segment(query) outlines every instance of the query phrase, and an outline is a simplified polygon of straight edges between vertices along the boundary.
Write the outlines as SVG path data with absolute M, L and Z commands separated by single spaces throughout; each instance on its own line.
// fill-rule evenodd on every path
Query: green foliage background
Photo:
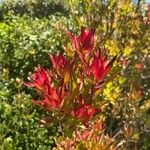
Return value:
M 146 5 L 143 0 L 139 3 L 135 4 L 128 0 L 124 4 L 124 1 L 110 0 L 106 1 L 102 0 L 63 0 L 65 1 L 57 0 L 26 0 L 22 1 L 14 0 L 5 0 L 0 7 L 0 89 L 0 148 L 3 150 L 19 150 L 29 149 L 42 150 L 49 149 L 55 145 L 54 143 L 53 136 L 58 134 L 56 127 L 39 128 L 39 123 L 40 113 L 43 113 L 41 109 L 34 107 L 30 102 L 31 97 L 29 93 L 33 92 L 20 85 L 22 80 L 27 80 L 28 73 L 33 71 L 38 64 L 41 64 L 46 67 L 51 67 L 49 60 L 49 54 L 63 52 L 64 46 L 68 41 L 65 31 L 68 29 L 77 33 L 81 26 L 89 26 L 96 27 L 96 35 L 100 42 L 100 46 L 108 49 L 108 53 L 112 56 L 118 54 L 118 64 L 120 59 L 123 55 L 129 62 L 125 68 L 121 67 L 115 67 L 116 71 L 119 76 L 113 81 L 107 84 L 102 96 L 105 101 L 108 101 L 116 107 L 120 107 L 117 100 L 122 99 L 127 95 L 131 95 L 134 91 L 134 86 L 137 85 L 142 88 L 144 96 L 138 101 L 140 105 L 143 105 L 144 111 L 138 115 L 145 124 L 150 125 L 150 122 L 146 120 L 149 116 L 149 111 L 150 107 L 147 108 L 144 104 L 150 100 L 149 73 L 150 71 L 149 62 L 150 40 L 148 34 L 150 31 L 149 25 L 144 24 L 144 20 L 146 17 Z M 142 133 L 142 144 L 143 149 L 148 149 L 150 145 L 149 141 L 150 137 L 146 135 L 144 139 Z M 142 63 L 146 65 L 141 72 L 137 71 L 134 67 L 138 63 Z M 117 71 L 121 68 L 122 71 Z

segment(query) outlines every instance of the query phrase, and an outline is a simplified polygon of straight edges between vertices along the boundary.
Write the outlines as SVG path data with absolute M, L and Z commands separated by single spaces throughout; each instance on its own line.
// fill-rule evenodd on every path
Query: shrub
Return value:
M 55 3 L 49 3 L 47 7 L 44 1 L 37 1 L 32 4 L 25 1 L 19 4 L 19 2 L 13 3 L 6 3 L 1 7 L 0 38 L 0 90 L 2 106 L 0 109 L 1 113 L 2 126 L 1 143 L 5 149 L 17 149 L 22 146 L 25 149 L 47 149 L 53 140 L 47 140 L 57 130 L 47 124 L 46 129 L 38 128 L 38 119 L 40 114 L 47 115 L 43 109 L 33 107 L 27 102 L 30 100 L 29 91 L 37 99 L 37 94 L 33 91 L 26 88 L 19 88 L 16 80 L 22 83 L 22 78 L 26 78 L 31 70 L 40 63 L 46 68 L 51 68 L 48 58 L 49 53 L 63 53 L 63 49 L 68 50 L 62 46 L 68 42 L 65 31 L 67 28 L 77 34 L 81 26 L 96 28 L 96 37 L 100 43 L 97 45 L 106 50 L 106 53 L 112 58 L 118 53 L 118 58 L 114 66 L 115 75 L 109 73 L 112 78 L 117 77 L 105 85 L 105 87 L 99 94 L 98 99 L 101 103 L 100 107 L 102 107 L 104 113 L 99 120 L 103 122 L 103 126 L 106 128 L 103 133 L 105 135 L 102 142 L 112 141 L 115 146 L 120 143 L 121 146 L 130 149 L 136 148 L 149 149 L 149 126 L 150 124 L 148 120 L 149 116 L 149 41 L 149 9 L 143 1 L 136 3 L 120 1 L 96 1 L 67 0 L 56 4 L 62 8 L 60 13 L 56 10 L 51 12 L 55 14 L 49 16 L 49 6 L 54 5 L 55 9 Z M 61 147 L 60 143 L 66 143 L 75 137 L 66 138 L 61 136 L 62 132 L 58 131 L 59 136 L 55 138 L 56 144 Z M 34 130 L 27 126 L 25 119 L 26 105 L 29 112 L 29 116 L 32 116 L 33 122 Z M 85 131 L 93 128 L 93 121 L 89 123 L 89 129 L 84 126 L 78 126 L 79 135 Z M 91 142 L 88 138 L 89 142 L 81 141 L 81 143 L 74 141 L 76 146 L 79 144 L 78 148 L 84 147 L 83 143 L 89 144 Z M 34 140 L 39 130 L 43 138 L 38 137 L 37 141 L 41 140 L 41 146 Z M 23 110 L 18 109 L 19 96 L 26 101 L 21 101 Z M 42 127 L 45 122 L 42 115 L 40 121 Z M 9 9 L 16 11 L 13 14 Z M 15 115 L 17 119 L 11 120 Z M 114 140 L 112 137 L 118 133 Z M 41 13 L 36 8 L 41 8 Z M 16 142 L 19 136 L 20 138 L 19 142 Z M 45 6 L 47 11 L 43 12 Z M 24 126 L 20 127 L 20 122 Z M 72 133 L 76 136 L 76 131 Z M 71 134 L 65 132 L 68 136 Z M 17 127 L 16 131 L 13 126 Z M 66 6 L 62 6 L 63 2 Z M 120 64 L 119 68 L 116 64 Z M 15 135 L 14 139 L 11 135 Z M 24 143 L 24 138 L 27 141 Z M 22 129 L 24 134 L 22 136 Z

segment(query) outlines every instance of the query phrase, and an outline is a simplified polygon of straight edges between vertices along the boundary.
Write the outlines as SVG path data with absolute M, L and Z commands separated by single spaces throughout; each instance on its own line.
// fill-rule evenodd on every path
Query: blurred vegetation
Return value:
M 107 131 L 108 134 L 115 129 L 117 130 L 116 124 L 123 123 L 130 128 L 134 129 L 133 134 L 126 141 L 126 145 L 127 149 L 132 149 L 135 147 L 145 150 L 150 149 L 150 123 L 149 119 L 150 111 L 150 53 L 150 39 L 149 35 L 150 31 L 150 20 L 148 14 L 149 11 L 146 3 L 141 0 L 137 3 L 134 3 L 130 0 L 63 0 L 65 1 L 57 0 L 4 0 L 0 5 L 0 103 L 0 149 L 4 150 L 27 149 L 37 149 L 42 150 L 50 149 L 55 144 L 52 136 L 58 134 L 56 127 L 39 128 L 39 119 L 43 110 L 38 109 L 31 105 L 30 101 L 32 92 L 21 85 L 23 80 L 27 80 L 28 73 L 33 71 L 34 68 L 39 64 L 50 68 L 49 57 L 49 53 L 62 53 L 65 49 L 64 45 L 69 42 L 65 32 L 67 29 L 77 33 L 81 26 L 96 28 L 96 37 L 100 42 L 96 44 L 105 49 L 110 56 L 118 55 L 118 59 L 114 68 L 116 70 L 115 79 L 107 84 L 103 92 L 100 96 L 101 103 L 109 103 L 109 110 L 106 119 L 106 124 L 113 122 Z M 123 136 L 119 139 L 124 140 Z
M 55 0 L 23 0 L 4 0 L 1 7 L 1 13 L 4 14 L 8 13 L 11 9 L 13 11 L 15 15 L 20 14 L 18 15 L 22 16 L 26 14 L 27 14 L 31 17 L 43 18 L 44 17 L 50 17 L 48 16 L 53 14 L 57 15 L 60 14 L 64 16 L 68 15 L 68 9 L 66 5 L 65 6 L 65 1 Z

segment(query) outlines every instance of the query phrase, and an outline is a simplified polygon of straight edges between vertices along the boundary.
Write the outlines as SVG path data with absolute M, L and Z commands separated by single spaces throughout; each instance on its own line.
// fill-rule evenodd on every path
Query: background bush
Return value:
M 126 108 L 121 115 L 122 119 L 126 115 L 130 113 L 130 117 L 126 121 L 132 121 L 133 125 L 137 130 L 138 138 L 135 140 L 140 141 L 140 147 L 147 150 L 150 146 L 148 142 L 150 138 L 147 132 L 149 132 L 150 123 L 148 120 L 150 107 L 149 103 L 150 97 L 150 77 L 149 56 L 150 39 L 148 34 L 150 31 L 150 25 L 144 21 L 148 18 L 147 13 L 148 11 L 147 4 L 143 1 L 136 3 L 129 1 L 123 2 L 125 1 L 110 0 L 106 1 L 70 0 L 60 1 L 62 0 L 52 1 L 33 0 L 27 1 L 5 0 L 0 7 L 0 84 L 0 121 L 0 148 L 8 150 L 9 149 L 47 149 L 54 145 L 53 136 L 57 134 L 57 129 L 53 127 L 43 128 L 39 128 L 39 122 L 40 114 L 42 110 L 38 109 L 31 105 L 30 100 L 31 98 L 29 93 L 33 93 L 21 85 L 22 79 L 27 81 L 28 72 L 32 72 L 37 65 L 41 64 L 47 68 L 51 66 L 49 62 L 49 53 L 58 53 L 63 52 L 65 43 L 68 43 L 65 31 L 68 29 L 77 33 L 81 26 L 91 26 L 96 28 L 96 35 L 100 42 L 97 44 L 104 48 L 106 48 L 108 53 L 113 56 L 118 54 L 118 59 L 117 63 L 121 65 L 119 68 L 116 64 L 116 75 L 120 75 L 116 79 L 106 85 L 106 87 L 101 96 L 104 102 L 107 101 L 116 108 Z M 136 113 L 126 112 L 130 104 L 134 109 L 138 105 L 143 110 Z M 135 65 L 141 63 L 144 67 L 141 69 L 136 69 Z M 139 123 L 141 127 L 136 127 Z M 110 113 L 110 116 L 115 114 Z M 122 100 L 124 101 L 122 106 Z

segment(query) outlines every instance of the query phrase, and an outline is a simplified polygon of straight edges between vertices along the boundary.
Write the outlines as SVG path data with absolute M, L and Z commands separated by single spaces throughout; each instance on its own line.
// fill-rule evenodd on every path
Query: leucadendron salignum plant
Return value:
M 34 104 L 41 107 L 50 114 L 41 121 L 45 124 L 59 124 L 63 133 L 67 128 L 67 132 L 72 133 L 70 130 L 74 131 L 77 125 L 82 124 L 88 127 L 88 122 L 102 111 L 97 103 L 97 97 L 100 93 L 105 84 L 109 80 L 107 75 L 110 71 L 116 59 L 116 56 L 109 60 L 103 54 L 104 49 L 100 48 L 96 46 L 97 40 L 96 42 L 94 34 L 96 29 L 86 29 L 82 26 L 80 35 L 73 35 L 70 31 L 66 32 L 71 42 L 71 46 L 66 46 L 66 55 L 61 54 L 57 55 L 50 55 L 50 60 L 52 64 L 52 69 L 46 70 L 40 65 L 36 68 L 34 72 L 29 78 L 30 82 L 25 82 L 24 84 L 29 87 L 35 89 L 39 96 L 39 98 L 35 100 L 31 100 Z

